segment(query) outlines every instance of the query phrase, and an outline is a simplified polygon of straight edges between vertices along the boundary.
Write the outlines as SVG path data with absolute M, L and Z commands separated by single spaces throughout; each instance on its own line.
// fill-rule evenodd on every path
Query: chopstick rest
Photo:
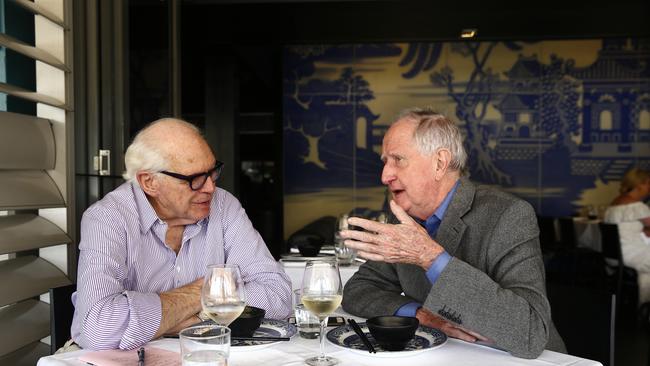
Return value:
M 371 343 L 365 334 L 361 329 L 354 319 L 348 319 L 348 322 L 350 326 L 353 330 L 360 338 L 368 350 L 369 353 L 376 353 L 376 351 Z

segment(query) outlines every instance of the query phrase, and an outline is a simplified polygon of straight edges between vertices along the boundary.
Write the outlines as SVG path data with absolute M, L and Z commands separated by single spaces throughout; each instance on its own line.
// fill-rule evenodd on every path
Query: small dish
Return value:
M 249 337 L 253 335 L 255 331 L 259 328 L 262 321 L 265 315 L 265 310 L 263 309 L 247 305 L 241 315 L 232 322 L 229 326 L 231 330 L 231 335 L 234 337 Z
M 404 350 L 400 351 L 388 351 L 379 346 L 376 341 L 369 332 L 366 323 L 358 323 L 375 348 L 376 353 L 369 353 L 363 344 L 360 338 L 352 329 L 349 325 L 344 325 L 331 330 L 326 335 L 327 340 L 334 345 L 364 356 L 382 358 L 389 358 L 408 357 L 437 348 L 445 344 L 447 340 L 447 335 L 438 329 L 419 326 L 413 339 L 408 342 Z
M 366 324 L 370 332 L 379 345 L 383 348 L 390 351 L 398 351 L 403 350 L 408 342 L 414 338 L 415 332 L 419 325 L 418 319 L 414 317 L 390 316 L 378 316 L 367 319 Z
M 285 321 L 272 319 L 263 319 L 259 328 L 253 333 L 253 337 L 293 337 L 297 332 L 296 326 Z M 265 348 L 281 341 L 269 341 L 247 340 L 231 340 L 231 352 L 240 350 L 245 351 L 255 350 Z

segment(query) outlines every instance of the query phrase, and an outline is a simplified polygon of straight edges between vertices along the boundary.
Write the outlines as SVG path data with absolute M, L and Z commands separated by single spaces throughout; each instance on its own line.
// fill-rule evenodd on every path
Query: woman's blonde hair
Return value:
M 639 168 L 633 168 L 625 173 L 621 182 L 620 187 L 620 193 L 626 193 L 631 191 L 637 186 L 646 182 L 650 179 L 650 172 Z

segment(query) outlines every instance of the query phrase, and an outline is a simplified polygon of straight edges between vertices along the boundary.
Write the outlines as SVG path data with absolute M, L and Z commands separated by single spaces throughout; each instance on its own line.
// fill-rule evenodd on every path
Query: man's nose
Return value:
M 382 171 L 381 180 L 384 185 L 388 185 L 393 181 L 396 179 L 394 172 L 394 171 L 387 163 L 384 167 Z
M 200 190 L 202 192 L 209 193 L 213 193 L 216 189 L 216 183 L 217 182 L 213 181 L 209 176 L 206 180 L 205 184 L 203 186 Z

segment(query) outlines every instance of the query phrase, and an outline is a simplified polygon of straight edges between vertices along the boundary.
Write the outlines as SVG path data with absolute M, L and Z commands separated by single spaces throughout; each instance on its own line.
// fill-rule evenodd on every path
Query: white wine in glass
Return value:
M 306 265 L 301 288 L 302 293 L 301 298 L 302 302 L 307 309 L 318 317 L 320 322 L 320 355 L 315 357 L 308 358 L 305 362 L 309 365 L 314 366 L 330 366 L 339 363 L 338 359 L 325 355 L 324 350 L 324 339 L 328 316 L 341 304 L 342 298 L 342 284 L 338 267 L 338 263 L 334 257 L 332 260 L 322 260 L 308 261 Z
M 204 313 L 218 325 L 229 326 L 243 311 L 246 304 L 246 297 L 244 285 L 238 266 L 229 264 L 216 264 L 208 266 L 201 294 L 201 301 Z

